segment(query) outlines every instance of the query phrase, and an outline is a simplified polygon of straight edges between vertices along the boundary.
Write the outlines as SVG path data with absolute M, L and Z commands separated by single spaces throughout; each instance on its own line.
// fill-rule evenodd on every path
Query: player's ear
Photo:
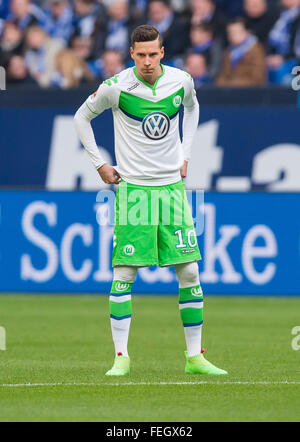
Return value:
M 164 46 L 162 46 L 161 51 L 161 58 L 164 58 L 165 54 L 165 50 Z
M 130 49 L 131 58 L 134 59 L 133 54 L 134 54 L 134 50 L 132 46 Z

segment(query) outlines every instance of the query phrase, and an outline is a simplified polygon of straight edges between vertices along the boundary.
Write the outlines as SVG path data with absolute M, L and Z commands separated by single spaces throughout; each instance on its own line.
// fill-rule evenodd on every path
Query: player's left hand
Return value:
M 187 177 L 188 161 L 184 161 L 184 165 L 182 167 L 180 171 L 181 172 L 181 176 L 182 178 L 186 178 Z

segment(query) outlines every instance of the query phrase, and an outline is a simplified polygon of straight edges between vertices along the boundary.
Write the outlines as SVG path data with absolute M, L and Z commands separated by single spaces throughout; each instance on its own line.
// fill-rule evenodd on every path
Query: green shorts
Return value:
M 115 222 L 112 267 L 121 265 L 143 267 L 158 265 L 162 267 L 182 263 L 201 260 L 197 239 L 190 207 L 187 199 L 184 182 L 180 181 L 174 184 L 163 186 L 145 186 L 135 185 L 122 181 L 117 190 L 115 210 Z

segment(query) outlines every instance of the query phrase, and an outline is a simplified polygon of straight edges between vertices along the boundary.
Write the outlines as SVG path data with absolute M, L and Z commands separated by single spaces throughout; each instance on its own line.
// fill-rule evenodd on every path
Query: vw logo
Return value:
M 145 135 L 149 138 L 153 140 L 159 140 L 164 138 L 168 134 L 170 127 L 170 121 L 169 117 L 165 114 L 161 112 L 152 112 L 145 117 L 142 124 L 142 128 Z

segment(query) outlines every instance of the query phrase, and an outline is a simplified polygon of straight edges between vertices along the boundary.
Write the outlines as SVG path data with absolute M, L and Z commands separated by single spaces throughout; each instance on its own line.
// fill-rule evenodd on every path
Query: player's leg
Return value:
M 188 356 L 192 357 L 201 353 L 201 341 L 203 318 L 203 293 L 200 285 L 197 261 L 175 265 L 175 269 L 179 282 L 179 304 L 181 319 L 183 323 Z
M 113 257 L 112 262 L 114 269 L 114 281 L 112 287 L 110 298 L 110 308 L 112 335 L 114 341 L 116 354 L 115 363 L 112 369 L 106 375 L 121 375 L 128 374 L 130 361 L 127 350 L 127 346 L 131 317 L 131 287 L 136 275 L 137 267 L 146 267 L 158 264 L 157 235 L 157 225 L 151 223 L 151 213 L 147 210 L 151 205 L 151 189 L 149 190 L 148 186 L 138 186 L 122 181 L 118 187 L 117 192 L 115 208 L 115 223 L 113 247 Z
M 114 366 L 105 374 L 109 376 L 119 376 L 129 374 L 130 368 L 130 361 L 127 348 L 131 319 L 132 310 L 131 291 L 132 285 L 135 279 L 137 271 L 137 267 L 125 266 L 119 266 L 114 268 L 114 279 L 112 285 L 109 301 L 110 309 L 110 316 L 112 336 L 115 349 L 115 359 Z
M 185 372 L 189 374 L 207 374 L 220 375 L 227 374 L 227 372 L 216 367 L 205 359 L 203 355 L 204 351 L 201 348 L 201 344 L 203 317 L 203 294 L 199 279 L 199 274 L 198 265 L 196 261 L 188 263 L 180 264 L 175 265 L 175 269 L 179 282 L 179 301 L 180 313 L 184 329 L 187 348 L 186 355 L 186 363 Z

